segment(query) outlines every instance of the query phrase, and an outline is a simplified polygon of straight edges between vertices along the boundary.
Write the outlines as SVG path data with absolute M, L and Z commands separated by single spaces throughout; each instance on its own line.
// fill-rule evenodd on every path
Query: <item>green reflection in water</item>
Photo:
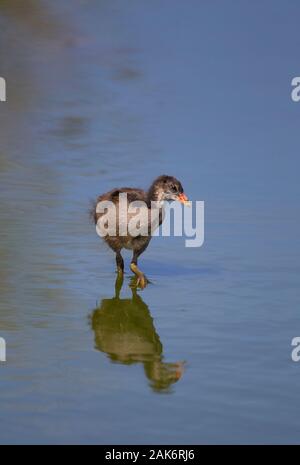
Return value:
M 95 337 L 95 346 L 97 350 L 104 352 L 108 355 L 111 361 L 129 365 L 136 363 L 142 363 L 144 367 L 144 371 L 147 378 L 152 389 L 157 392 L 170 392 L 170 387 L 182 377 L 184 370 L 184 362 L 168 363 L 164 362 L 163 350 L 163 346 L 156 331 L 150 311 L 147 305 L 137 293 L 136 289 L 132 288 L 132 298 L 121 299 L 119 294 L 124 280 L 117 279 L 116 283 L 115 296 L 110 299 L 103 299 L 100 304 L 94 311 L 91 318 L 91 322 Z

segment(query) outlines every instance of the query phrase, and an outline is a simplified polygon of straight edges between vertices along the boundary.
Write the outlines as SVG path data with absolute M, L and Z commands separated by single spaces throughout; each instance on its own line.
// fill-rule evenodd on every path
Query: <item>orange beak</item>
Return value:
M 190 203 L 187 196 L 183 193 L 181 193 L 180 195 L 179 193 L 178 199 L 180 202 L 188 206 L 190 206 Z

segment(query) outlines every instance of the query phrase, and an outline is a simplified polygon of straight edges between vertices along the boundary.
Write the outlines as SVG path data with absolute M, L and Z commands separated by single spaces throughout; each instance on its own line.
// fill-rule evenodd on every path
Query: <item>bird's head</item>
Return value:
M 150 189 L 152 191 L 153 195 L 152 194 L 153 199 L 160 201 L 178 201 L 186 205 L 191 205 L 183 189 L 182 185 L 179 180 L 172 176 L 162 175 L 154 181 Z

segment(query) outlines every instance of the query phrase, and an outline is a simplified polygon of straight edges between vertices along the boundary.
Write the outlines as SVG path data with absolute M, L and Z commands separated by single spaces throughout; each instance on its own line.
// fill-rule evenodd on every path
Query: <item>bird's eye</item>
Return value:
M 175 193 L 177 192 L 177 186 L 176 185 L 172 185 L 171 187 L 171 191 Z

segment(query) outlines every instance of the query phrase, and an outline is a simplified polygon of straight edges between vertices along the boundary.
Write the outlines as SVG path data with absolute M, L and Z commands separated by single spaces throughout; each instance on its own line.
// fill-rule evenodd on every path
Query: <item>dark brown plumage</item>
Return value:
M 92 216 L 96 225 L 109 208 L 104 212 L 97 212 L 97 205 L 101 202 L 109 201 L 114 204 L 118 220 L 116 226 L 116 230 L 114 235 L 107 235 L 102 238 L 116 254 L 116 260 L 118 272 L 122 274 L 124 270 L 124 262 L 121 253 L 122 248 L 133 250 L 133 255 L 130 267 L 137 277 L 137 281 L 136 285 L 142 288 L 146 286 L 147 280 L 144 274 L 138 269 L 137 264 L 138 257 L 145 251 L 148 246 L 151 239 L 151 225 L 150 209 L 154 202 L 156 203 L 154 208 L 157 208 L 158 219 L 157 226 L 161 224 L 163 220 L 162 202 L 167 201 L 179 201 L 186 204 L 188 200 L 184 193 L 181 183 L 175 178 L 171 176 L 162 175 L 153 182 L 148 191 L 136 188 L 132 188 L 126 187 L 114 189 L 106 193 L 99 196 L 93 209 Z M 147 235 L 142 233 L 135 236 L 131 235 L 128 231 L 128 224 L 136 214 L 127 211 L 126 218 L 119 214 L 120 209 L 119 198 L 120 194 L 127 194 L 127 210 L 130 203 L 136 201 L 143 201 L 145 206 L 141 210 L 144 215 L 140 223 L 141 231 L 146 231 Z M 122 227 L 127 231 L 125 235 L 119 234 Z

